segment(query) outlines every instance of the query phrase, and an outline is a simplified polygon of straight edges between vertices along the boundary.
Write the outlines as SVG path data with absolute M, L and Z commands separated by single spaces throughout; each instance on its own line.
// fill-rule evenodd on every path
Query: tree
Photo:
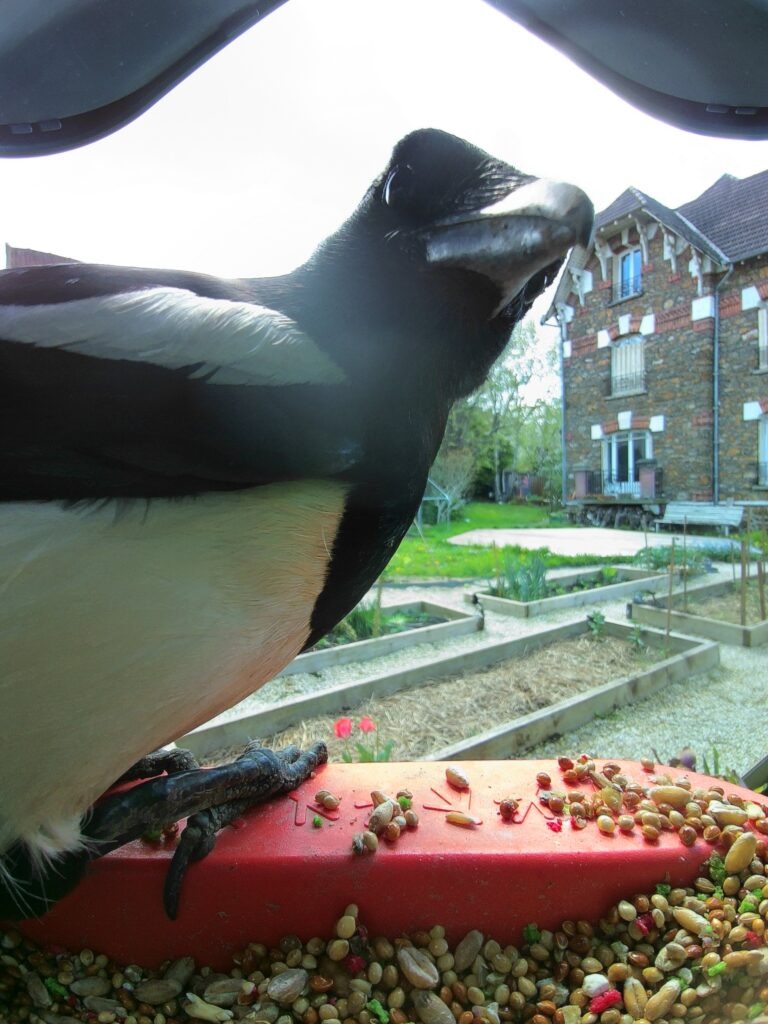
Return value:
M 499 501 L 504 498 L 503 471 L 517 453 L 526 423 L 531 416 L 533 407 L 524 403 L 521 391 L 543 369 L 546 360 L 536 348 L 537 336 L 532 320 L 516 325 L 506 348 L 491 370 L 484 384 L 470 396 L 456 404 L 451 414 L 438 461 L 448 452 L 470 451 L 474 458 L 474 478 Z
M 475 459 L 473 451 L 469 448 L 463 447 L 448 447 L 443 445 L 440 450 L 430 473 L 430 477 L 447 495 L 451 501 L 451 509 L 457 511 L 465 502 L 472 490 L 475 473 Z
M 531 407 L 529 416 L 522 432 L 516 462 L 516 468 L 522 471 L 529 472 L 543 479 L 544 494 L 550 498 L 561 495 L 561 469 L 562 447 L 561 427 L 562 423 L 562 408 L 560 399 L 548 402 L 540 401 Z

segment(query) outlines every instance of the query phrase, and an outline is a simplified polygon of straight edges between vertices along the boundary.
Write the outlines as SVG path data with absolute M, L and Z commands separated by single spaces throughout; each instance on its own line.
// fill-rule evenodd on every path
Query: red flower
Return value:
M 359 724 L 359 728 L 361 732 L 365 733 L 369 733 L 375 731 L 376 727 L 374 721 L 370 717 L 366 716 L 360 720 Z
M 351 735 L 352 729 L 352 720 L 348 717 L 337 719 L 334 725 L 334 733 L 337 738 L 346 739 Z
M 613 989 L 600 994 L 594 997 L 589 1004 L 589 1012 L 599 1014 L 611 1007 L 621 1003 L 622 999 L 621 995 L 617 990 Z

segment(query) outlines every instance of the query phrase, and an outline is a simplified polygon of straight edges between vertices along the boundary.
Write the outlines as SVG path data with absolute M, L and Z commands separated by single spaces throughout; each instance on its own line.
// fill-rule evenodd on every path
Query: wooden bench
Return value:
M 671 502 L 666 505 L 663 518 L 656 520 L 656 532 L 660 526 L 671 525 L 699 525 L 716 527 L 723 530 L 727 536 L 731 527 L 737 527 L 741 524 L 743 516 L 743 507 L 734 505 L 722 504 L 717 505 L 698 502 Z

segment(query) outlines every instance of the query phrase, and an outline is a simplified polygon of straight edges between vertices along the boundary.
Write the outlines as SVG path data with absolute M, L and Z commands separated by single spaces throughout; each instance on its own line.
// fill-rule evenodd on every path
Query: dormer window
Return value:
M 635 248 L 622 253 L 616 257 L 614 283 L 614 301 L 625 299 L 635 295 L 640 294 L 642 282 L 642 257 L 640 248 Z

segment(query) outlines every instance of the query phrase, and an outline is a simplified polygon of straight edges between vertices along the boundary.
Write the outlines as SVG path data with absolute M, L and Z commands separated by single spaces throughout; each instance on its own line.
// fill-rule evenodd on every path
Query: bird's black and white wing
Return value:
M 0 457 L 0 498 L 7 500 L 59 498 L 168 497 L 256 485 L 310 475 L 325 478 L 346 471 L 358 458 L 359 440 L 351 427 L 345 373 L 301 327 L 285 314 L 253 299 L 246 283 L 172 272 L 83 265 L 59 265 L 0 272 L 0 402 L 3 442 Z

